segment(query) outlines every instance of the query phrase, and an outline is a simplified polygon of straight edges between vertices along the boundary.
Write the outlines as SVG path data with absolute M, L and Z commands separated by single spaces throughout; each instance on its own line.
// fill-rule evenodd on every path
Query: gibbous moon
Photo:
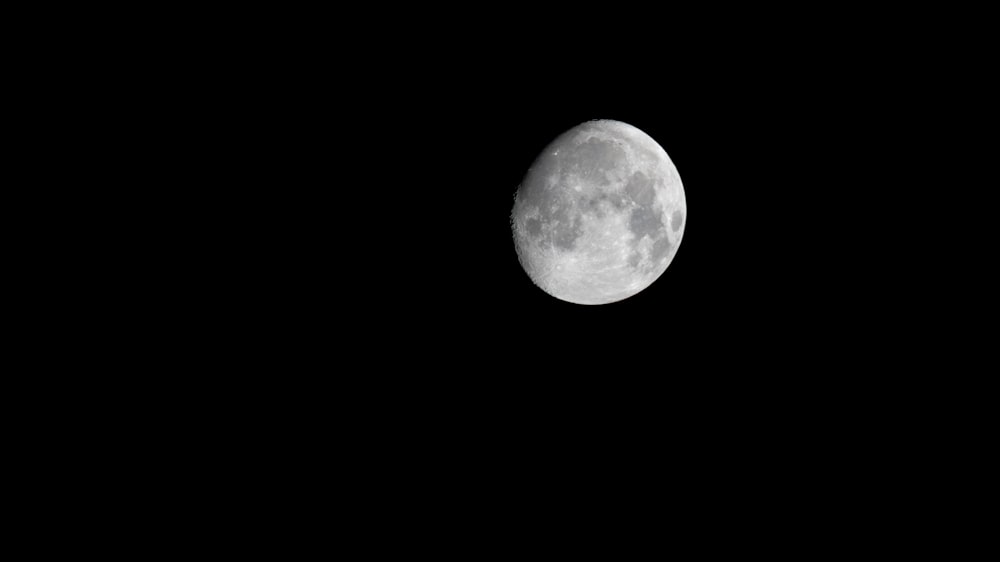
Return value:
M 556 138 L 535 160 L 518 189 L 511 219 L 516 248 L 523 268 L 537 286 L 557 299 L 580 304 L 602 304 L 620 301 L 643 290 L 656 280 L 670 265 L 682 240 L 687 214 L 684 191 L 678 172 L 664 149 L 640 129 L 622 122 L 601 119 L 581 124 Z

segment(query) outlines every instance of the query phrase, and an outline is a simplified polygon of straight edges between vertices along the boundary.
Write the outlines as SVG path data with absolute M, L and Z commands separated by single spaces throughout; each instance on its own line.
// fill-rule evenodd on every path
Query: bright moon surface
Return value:
M 517 191 L 512 217 L 515 244 L 522 266 L 534 283 L 548 294 L 565 301 L 581 304 L 602 304 L 620 301 L 641 291 L 658 279 L 672 262 L 683 237 L 687 212 L 683 187 L 676 169 L 665 150 L 639 128 L 618 121 L 600 120 L 580 124 L 556 138 L 535 160 Z

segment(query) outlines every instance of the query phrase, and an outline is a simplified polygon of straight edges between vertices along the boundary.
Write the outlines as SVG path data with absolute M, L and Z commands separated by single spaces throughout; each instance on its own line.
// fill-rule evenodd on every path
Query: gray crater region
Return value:
M 517 191 L 511 219 L 516 249 L 524 270 L 538 287 L 556 298 L 577 304 L 602 304 L 620 301 L 643 290 L 660 277 L 672 261 L 682 240 L 687 214 L 683 187 L 676 169 L 666 152 L 649 136 L 635 127 L 618 121 L 600 120 L 582 124 L 557 137 L 535 160 Z

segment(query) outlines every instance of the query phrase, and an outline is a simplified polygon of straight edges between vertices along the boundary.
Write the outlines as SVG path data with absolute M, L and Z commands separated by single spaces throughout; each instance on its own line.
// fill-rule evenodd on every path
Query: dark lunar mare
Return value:
M 568 217 L 564 220 L 560 220 L 553 232 L 553 245 L 558 248 L 564 250 L 573 250 L 577 239 L 583 234 L 581 215 L 577 214 L 573 219 Z
M 526 222 L 526 227 L 530 236 L 537 238 L 541 233 L 541 223 L 538 219 L 532 218 Z
M 636 172 L 629 179 L 625 186 L 625 190 L 629 198 L 637 205 L 644 207 L 652 206 L 655 200 L 655 191 L 653 181 L 641 172 Z
M 650 260 L 657 265 L 670 251 L 672 244 L 667 236 L 661 208 L 657 206 L 656 199 L 655 182 L 641 171 L 634 173 L 625 186 L 625 191 L 630 200 L 636 204 L 629 215 L 629 229 L 634 234 L 633 248 L 637 248 L 639 243 L 643 237 L 648 237 L 653 243 L 650 253 Z M 639 254 L 636 250 L 629 258 L 629 264 L 635 269 L 640 259 Z
M 679 209 L 672 212 L 671 223 L 672 231 L 677 232 L 683 224 L 683 214 Z
M 629 221 L 629 227 L 635 236 L 636 241 L 647 235 L 652 239 L 657 238 L 656 234 L 664 229 L 661 215 L 656 209 L 649 207 L 639 207 L 632 210 Z
M 589 214 L 594 216 L 598 219 L 604 219 L 607 214 L 608 207 L 615 212 L 622 212 L 626 207 L 624 197 L 619 193 L 602 188 L 589 195 L 581 195 L 578 201 L 578 204 L 584 214 Z
M 664 232 L 655 242 L 651 250 L 651 259 L 653 262 L 658 264 L 661 260 L 667 256 L 672 246 L 672 244 L 667 235 Z

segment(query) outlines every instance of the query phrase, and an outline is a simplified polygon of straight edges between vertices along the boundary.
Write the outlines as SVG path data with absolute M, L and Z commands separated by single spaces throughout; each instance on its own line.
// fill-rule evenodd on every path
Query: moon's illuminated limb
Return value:
M 659 277 L 671 262 L 683 237 L 687 213 L 683 187 L 676 169 L 663 148 L 641 130 L 619 121 L 591 121 L 573 128 L 554 140 L 539 156 L 530 168 L 517 192 L 512 218 L 516 246 L 524 269 L 538 286 L 556 298 L 580 304 L 601 304 L 622 300 L 643 290 Z

